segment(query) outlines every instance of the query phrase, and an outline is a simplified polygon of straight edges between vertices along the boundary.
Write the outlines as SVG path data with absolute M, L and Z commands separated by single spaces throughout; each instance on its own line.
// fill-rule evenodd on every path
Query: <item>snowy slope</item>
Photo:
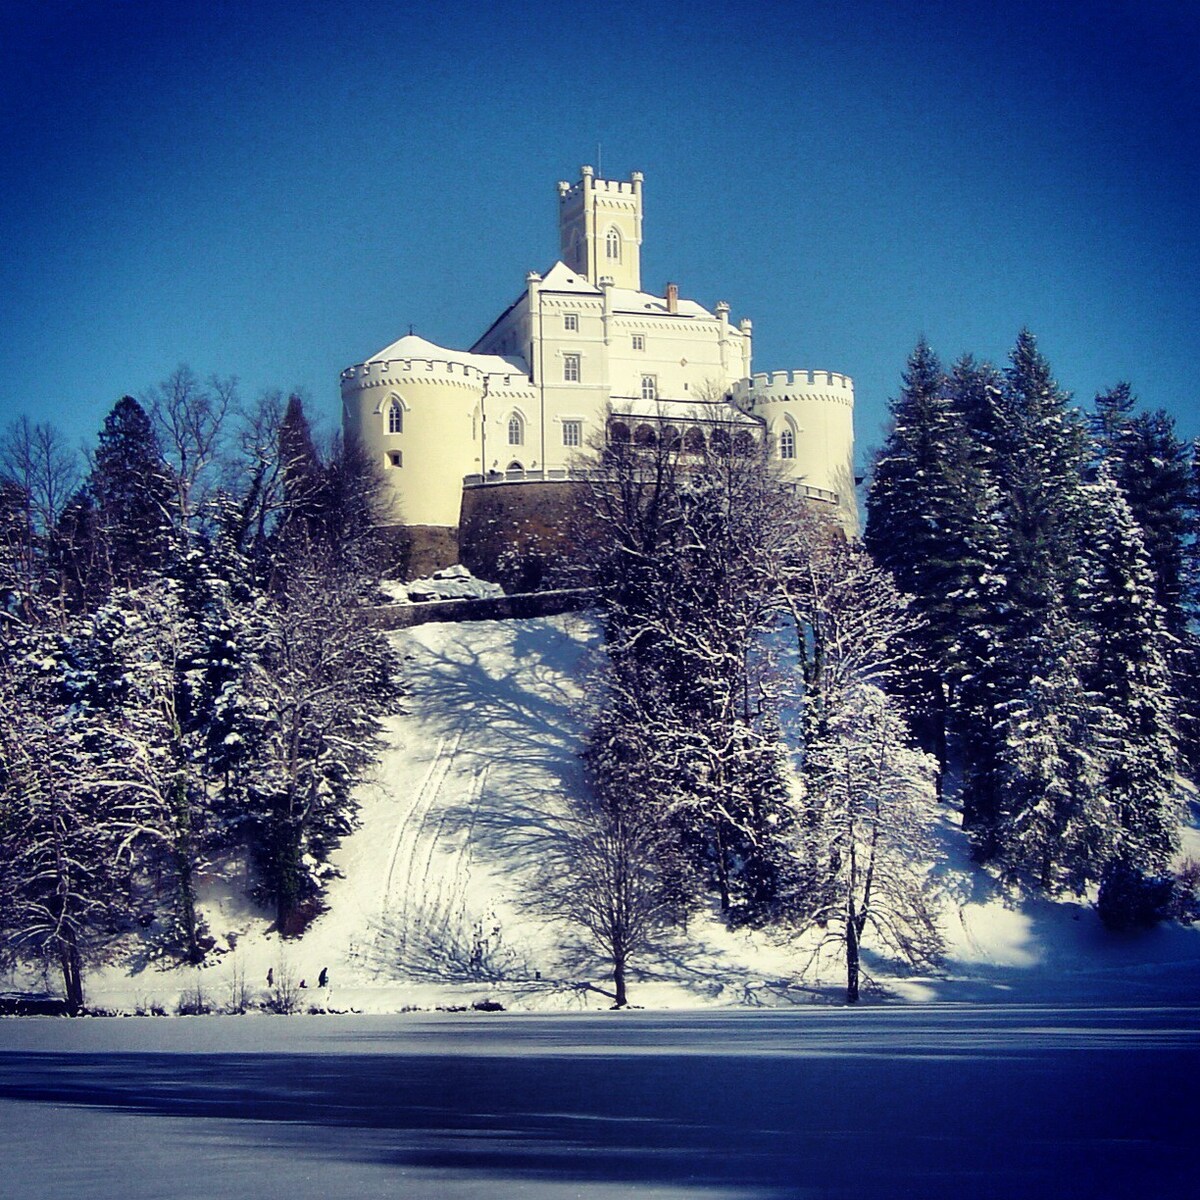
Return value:
M 392 635 L 406 659 L 407 710 L 388 721 L 379 767 L 360 789 L 360 825 L 333 859 L 342 876 L 330 885 L 327 908 L 302 938 L 282 946 L 261 917 L 214 883 L 207 908 L 208 924 L 228 950 L 202 970 L 111 967 L 88 976 L 89 1003 L 127 1011 L 157 1005 L 173 1012 L 181 995 L 224 1006 L 242 977 L 253 1001 L 267 998 L 266 976 L 308 985 L 296 994 L 299 1005 L 379 1012 L 495 1001 L 511 1009 L 600 1008 L 609 1006 L 603 970 L 582 971 L 565 957 L 571 933 L 541 921 L 530 901 L 532 875 L 555 813 L 578 785 L 587 661 L 599 645 L 599 629 L 586 614 L 527 620 L 424 625 Z M 948 811 L 942 829 L 945 857 L 938 870 L 945 894 L 942 925 L 950 949 L 943 978 L 905 979 L 891 964 L 867 961 L 868 970 L 890 993 L 912 1000 L 1073 1000 L 1105 1003 L 1194 999 L 1200 992 L 1200 931 L 1167 926 L 1139 937 L 1112 938 L 1086 905 L 1011 898 L 968 862 L 963 834 Z M 696 920 L 688 930 L 688 944 L 670 948 L 635 980 L 630 995 L 636 1004 L 669 1007 L 721 1004 L 781 1004 L 838 998 L 843 984 L 839 964 L 814 960 L 809 946 L 783 944 L 765 934 L 731 933 L 714 920 Z M 322 967 L 328 970 L 329 987 L 316 987 Z

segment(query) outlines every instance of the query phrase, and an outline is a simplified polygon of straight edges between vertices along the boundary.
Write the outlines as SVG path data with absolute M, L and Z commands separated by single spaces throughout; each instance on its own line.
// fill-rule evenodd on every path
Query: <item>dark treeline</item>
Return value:
M 1142 923 L 1171 911 L 1171 862 L 1177 850 L 1181 811 L 1176 772 L 1195 772 L 1200 756 L 1196 615 L 1196 457 L 1165 412 L 1140 412 L 1127 383 L 1096 397 L 1089 414 L 1072 408 L 1029 332 L 1023 330 L 1003 370 L 965 356 L 947 370 L 923 340 L 912 353 L 892 407 L 892 425 L 874 467 L 867 508 L 865 545 L 910 597 L 919 623 L 904 636 L 908 655 L 903 691 L 922 743 L 937 756 L 945 797 L 960 802 L 975 854 L 1010 876 L 1051 892 L 1100 885 L 1100 913 L 1114 926 Z
M 232 381 L 202 382 L 182 367 L 141 401 L 124 396 L 109 413 L 83 470 L 53 428 L 21 420 L 4 432 L 0 447 L 0 950 L 7 960 L 40 958 L 61 971 L 69 1005 L 80 1008 L 87 960 L 130 931 L 160 954 L 198 963 L 213 943 L 197 908 L 197 878 L 218 868 L 237 877 L 274 914 L 281 935 L 295 935 L 319 909 L 330 853 L 354 823 L 353 784 L 371 758 L 377 718 L 396 697 L 395 667 L 385 643 L 355 620 L 355 609 L 383 566 L 374 520 L 380 483 L 357 447 L 338 442 L 319 452 L 299 398 L 270 395 L 240 412 Z

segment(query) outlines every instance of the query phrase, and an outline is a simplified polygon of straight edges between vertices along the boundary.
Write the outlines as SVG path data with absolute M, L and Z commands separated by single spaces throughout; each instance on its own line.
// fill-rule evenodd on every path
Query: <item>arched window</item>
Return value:
M 630 439 L 629 427 L 625 423 L 618 421 L 614 421 L 609 423 L 609 439 L 612 444 L 627 444 Z
M 675 426 L 667 425 L 662 432 L 662 442 L 665 447 L 673 450 L 678 449 L 681 445 L 682 439 L 679 431 Z
M 747 431 L 738 431 L 733 440 L 733 453 L 741 457 L 748 457 L 753 453 L 755 444 L 753 436 Z
M 507 472 L 524 472 L 524 465 L 520 462 L 515 460 L 508 463 Z
M 790 460 L 796 457 L 796 440 L 794 431 L 789 425 L 785 425 L 779 434 L 779 451 L 781 459 Z
M 392 434 L 398 434 L 403 432 L 403 408 L 398 398 L 393 397 L 388 407 L 387 416 L 387 433 Z
M 684 437 L 684 449 L 689 453 L 700 455 L 705 454 L 706 444 L 703 432 L 698 427 L 690 427 Z
M 727 431 L 720 428 L 713 430 L 709 440 L 712 450 L 716 455 L 724 457 L 731 453 L 732 441 Z
M 519 414 L 514 413 L 510 417 L 508 423 L 508 445 L 517 446 L 523 445 L 524 441 L 524 433 L 523 422 Z
M 634 443 L 638 445 L 649 446 L 655 445 L 658 440 L 654 429 L 649 424 L 642 424 L 637 426 L 634 432 Z
M 621 241 L 619 231 L 614 227 L 610 227 L 606 236 L 606 255 L 609 260 L 619 262 L 621 257 Z

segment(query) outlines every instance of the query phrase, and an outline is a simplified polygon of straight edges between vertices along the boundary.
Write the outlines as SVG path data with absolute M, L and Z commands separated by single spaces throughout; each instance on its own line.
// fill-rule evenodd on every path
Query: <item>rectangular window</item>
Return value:
M 579 327 L 578 320 L 578 315 L 575 313 L 566 313 L 564 316 L 564 327 L 565 331 L 572 332 L 577 332 Z
M 582 442 L 582 420 L 564 420 L 562 424 L 563 442 L 564 447 L 579 447 Z
M 632 349 L 635 351 L 643 351 L 645 348 L 645 342 L 644 335 L 640 334 L 632 334 Z
M 641 378 L 641 396 L 643 400 L 656 400 L 658 397 L 657 390 L 656 377 L 652 375 L 643 375 Z
M 563 357 L 563 378 L 565 382 L 579 382 L 581 377 L 580 354 L 565 354 Z

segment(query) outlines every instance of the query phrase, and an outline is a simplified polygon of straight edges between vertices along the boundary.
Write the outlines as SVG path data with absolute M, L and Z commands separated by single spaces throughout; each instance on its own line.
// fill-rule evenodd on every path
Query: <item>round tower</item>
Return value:
M 835 372 L 798 370 L 756 374 L 733 385 L 734 400 L 739 406 L 764 420 L 772 440 L 774 454 L 786 474 L 797 481 L 811 499 L 834 508 L 841 523 L 850 535 L 857 534 L 858 520 L 854 481 L 853 379 Z
M 479 470 L 479 426 L 485 374 L 464 355 L 456 355 L 410 334 L 371 360 L 345 369 L 340 375 L 345 434 L 356 438 L 382 471 L 393 503 L 386 523 L 454 529 L 458 526 L 463 476 Z

